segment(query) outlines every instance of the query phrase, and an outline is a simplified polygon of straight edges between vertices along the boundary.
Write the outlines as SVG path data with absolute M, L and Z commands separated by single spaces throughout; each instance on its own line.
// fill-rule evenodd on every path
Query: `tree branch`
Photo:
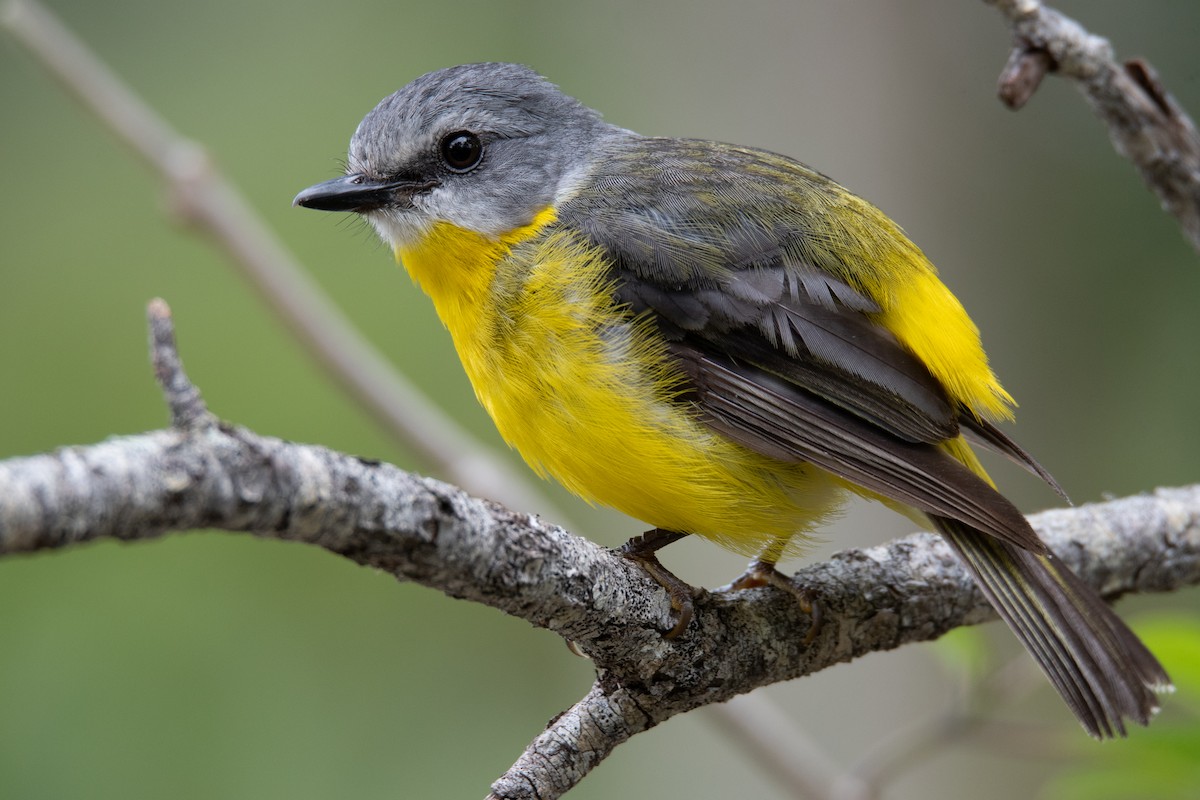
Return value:
M 1003 102 L 1017 110 L 1029 100 L 1047 72 L 1055 72 L 1072 80 L 1084 94 L 1097 115 L 1106 125 L 1114 148 L 1137 167 L 1148 187 L 1157 194 L 1164 208 L 1179 220 L 1186 238 L 1200 252 L 1200 137 L 1192 120 L 1161 83 L 1154 69 L 1144 60 L 1135 59 L 1118 64 L 1108 40 L 1090 33 L 1074 20 L 1034 0 L 984 0 L 998 8 L 1010 20 L 1015 46 L 1000 77 L 998 92 Z
M 215 528 L 313 544 L 362 564 L 501 610 L 564 636 L 596 663 L 597 680 L 587 696 L 549 725 L 493 788 L 492 798 L 555 798 L 572 786 L 621 742 L 677 714 L 881 650 L 938 637 L 952 628 L 991 618 L 990 608 L 939 536 L 918 533 L 869 550 L 850 550 L 802 570 L 796 577 L 820 596 L 826 621 L 811 647 L 800 644 L 810 623 L 791 597 L 768 589 L 701 592 L 692 627 L 675 641 L 661 637 L 672 621 L 664 590 L 626 560 L 586 540 L 443 483 L 319 447 L 286 442 L 216 421 L 181 368 L 165 303 L 154 301 L 149 310 L 154 365 L 173 415 L 174 428 L 0 463 L 0 555 L 55 548 L 102 538 L 149 539 L 170 531 Z M 1200 485 L 1034 516 L 1034 527 L 1073 569 L 1110 599 L 1130 592 L 1169 591 L 1200 582 Z

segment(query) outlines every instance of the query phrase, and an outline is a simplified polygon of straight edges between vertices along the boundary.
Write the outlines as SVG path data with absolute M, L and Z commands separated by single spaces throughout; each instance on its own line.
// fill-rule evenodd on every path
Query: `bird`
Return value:
M 814 616 L 806 644 L 818 629 L 819 598 L 778 570 L 853 495 L 880 502 L 941 534 L 1088 733 L 1097 739 L 1127 735 L 1126 720 L 1147 724 L 1171 682 L 1164 668 L 1125 623 L 1044 544 L 1019 510 L 997 490 L 972 448 L 981 445 L 1013 459 L 1063 493 L 1051 475 L 998 426 L 1011 418 L 1014 403 L 989 366 L 978 329 L 920 249 L 880 210 L 808 165 L 762 149 L 697 139 L 644 136 L 612 124 L 526 65 L 479 62 L 429 72 L 384 99 L 362 119 L 351 139 L 345 174 L 304 189 L 292 201 L 303 208 L 356 213 L 369 222 L 433 303 L 479 400 L 504 438 L 540 476 L 548 476 L 591 503 L 610 506 L 654 527 L 619 550 L 668 590 L 677 621 L 665 636 L 683 635 L 692 619 L 692 588 L 658 562 L 659 548 L 693 534 L 753 559 L 735 588 L 769 585 L 791 592 Z

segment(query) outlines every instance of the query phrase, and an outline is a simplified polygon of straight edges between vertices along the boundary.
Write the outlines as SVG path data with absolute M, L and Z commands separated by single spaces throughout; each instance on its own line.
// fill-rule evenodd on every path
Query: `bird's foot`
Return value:
M 679 636 L 688 626 L 693 617 L 695 589 L 680 579 L 662 565 L 655 554 L 657 550 L 688 535 L 684 533 L 656 528 L 636 537 L 632 538 L 617 551 L 621 556 L 637 563 L 650 577 L 667 591 L 676 620 L 673 626 L 662 635 L 667 639 L 673 639 Z

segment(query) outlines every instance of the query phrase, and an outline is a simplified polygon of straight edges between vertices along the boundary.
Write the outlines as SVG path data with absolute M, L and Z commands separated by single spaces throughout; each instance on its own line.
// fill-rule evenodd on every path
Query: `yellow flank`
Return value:
M 979 331 L 959 302 L 937 277 L 928 262 L 917 265 L 905 279 L 896 283 L 891 290 L 893 304 L 875 318 L 894 333 L 929 369 L 946 388 L 952 398 L 959 401 L 976 413 L 994 418 L 1011 419 L 1013 399 L 1002 387 L 990 368 L 980 341 Z
M 836 255 L 826 255 L 822 263 L 841 263 L 841 277 L 873 299 L 883 310 L 873 317 L 913 352 L 945 387 L 950 397 L 978 415 L 1007 420 L 1012 418 L 1013 398 L 1004 390 L 990 368 L 978 330 L 958 300 L 939 279 L 935 267 L 895 223 L 876 207 L 854 195 L 838 194 L 837 202 L 853 205 L 855 214 L 831 209 L 821 220 L 832 227 L 828 233 L 835 241 Z
M 715 433 L 673 398 L 682 385 L 648 319 L 631 319 L 623 309 L 613 306 L 605 256 L 554 225 L 554 211 L 546 208 L 531 224 L 497 240 L 439 222 L 418 245 L 396 249 L 398 258 L 433 301 L 480 400 L 504 437 L 540 475 L 551 475 L 574 493 L 659 527 L 699 534 L 745 555 L 782 555 L 782 542 L 819 524 L 840 507 L 840 483 L 823 471 L 804 464 L 783 463 L 760 455 Z

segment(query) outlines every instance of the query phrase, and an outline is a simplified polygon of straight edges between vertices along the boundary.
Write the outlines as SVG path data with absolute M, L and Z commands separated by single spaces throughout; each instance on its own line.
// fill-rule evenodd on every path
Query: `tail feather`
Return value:
M 1088 688 L 1088 683 L 1077 661 L 1058 638 L 1047 631 L 1041 621 L 1040 610 L 1031 606 L 1019 589 L 1015 589 L 1005 575 L 1012 568 L 998 559 L 986 557 L 977 557 L 971 541 L 961 543 L 953 536 L 948 536 L 952 545 L 961 554 L 990 602 L 1042 669 L 1075 715 L 1089 731 L 1096 730 L 1101 713 Z
M 1102 599 L 1052 554 L 1035 554 L 978 531 L 958 521 L 940 517 L 931 517 L 976 579 L 993 606 L 1026 647 L 1084 727 L 1095 738 L 1126 736 L 1125 719 L 1131 719 L 1145 726 L 1158 708 L 1156 692 L 1170 689 L 1170 679 L 1158 661 Z

